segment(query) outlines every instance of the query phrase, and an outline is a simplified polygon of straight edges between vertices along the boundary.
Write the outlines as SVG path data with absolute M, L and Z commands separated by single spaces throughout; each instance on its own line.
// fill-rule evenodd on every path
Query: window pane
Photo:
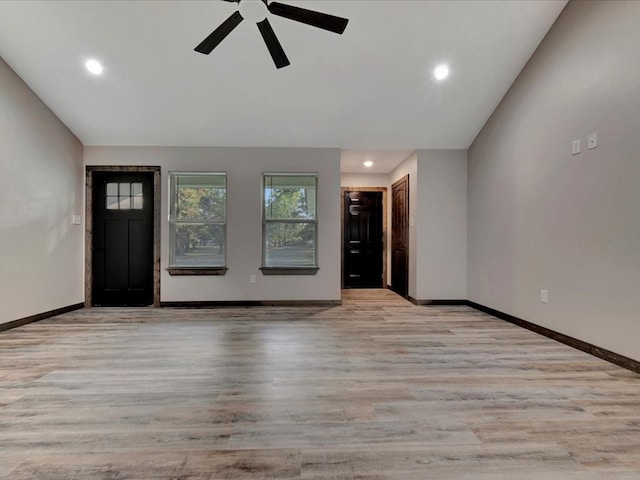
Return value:
M 106 195 L 109 196 L 117 196 L 118 194 L 118 184 L 116 183 L 107 183 L 106 188 Z
M 315 251 L 315 247 L 316 225 L 312 223 L 290 223 L 270 222 L 265 225 L 265 266 L 316 266 Z
M 130 197 L 126 196 L 128 197 L 118 197 L 120 198 L 119 205 L 120 210 L 128 210 L 131 208 L 130 203 L 131 205 L 130 198 Z
M 178 191 L 178 196 L 176 208 L 176 219 L 183 220 L 208 220 L 225 221 L 225 206 L 226 194 L 225 189 L 210 187 L 206 188 L 180 187 Z
M 170 266 L 175 267 L 226 267 L 226 247 L 225 243 L 226 221 L 226 174 L 214 172 L 200 173 L 184 173 L 170 172 Z M 182 223 L 185 219 L 189 223 Z M 134 206 L 136 201 L 134 196 Z
M 143 190 L 142 183 L 131 183 L 131 193 L 132 203 L 131 208 L 134 209 L 139 210 L 143 209 Z
M 130 184 L 128 183 L 120 183 L 119 186 L 119 195 L 122 196 L 129 196 L 130 194 Z
M 175 218 L 181 220 L 208 220 L 225 221 L 226 201 L 226 175 L 216 174 L 209 175 L 205 174 L 196 175 L 192 174 L 176 174 L 175 179 L 176 195 Z
M 187 267 L 222 267 L 226 265 L 225 256 L 225 225 L 207 225 L 195 224 L 173 224 L 171 228 L 173 256 L 172 266 Z
M 120 208 L 118 203 L 119 197 L 115 196 L 110 196 L 106 197 L 106 209 L 112 210 Z
M 278 176 L 266 175 L 264 178 L 264 197 L 265 219 L 316 219 L 316 207 L 315 203 L 316 195 L 316 176 Z

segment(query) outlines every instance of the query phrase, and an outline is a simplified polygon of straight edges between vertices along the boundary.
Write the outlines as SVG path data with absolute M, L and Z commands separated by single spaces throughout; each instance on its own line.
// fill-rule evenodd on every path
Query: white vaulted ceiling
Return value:
M 383 149 L 400 151 L 421 148 L 467 148 L 564 7 L 566 1 L 524 0 L 515 1 L 289 0 L 279 1 L 348 18 L 350 23 L 342 36 L 275 16 L 268 17 L 292 65 L 276 70 L 255 24 L 244 21 L 207 57 L 192 49 L 236 9 L 238 4 L 214 0 L 200 1 L 16 1 L 4 0 L 0 2 L 0 54 L 85 145 L 147 145 L 329 147 L 358 150 Z M 91 77 L 82 66 L 88 56 L 102 60 L 106 72 L 100 77 Z M 440 62 L 448 62 L 452 75 L 441 84 L 432 79 L 432 69 Z

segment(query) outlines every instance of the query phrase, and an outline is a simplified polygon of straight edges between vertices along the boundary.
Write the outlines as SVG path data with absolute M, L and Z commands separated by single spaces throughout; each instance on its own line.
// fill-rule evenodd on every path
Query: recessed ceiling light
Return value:
M 85 68 L 91 73 L 95 75 L 100 75 L 103 71 L 103 67 L 100 62 L 94 59 L 90 59 L 85 62 Z
M 445 64 L 441 64 L 436 67 L 433 72 L 434 76 L 437 80 L 444 80 L 449 74 L 449 69 L 447 65 Z
M 363 165 L 368 168 L 369 168 L 373 166 L 373 162 L 369 160 L 368 160 L 363 163 Z

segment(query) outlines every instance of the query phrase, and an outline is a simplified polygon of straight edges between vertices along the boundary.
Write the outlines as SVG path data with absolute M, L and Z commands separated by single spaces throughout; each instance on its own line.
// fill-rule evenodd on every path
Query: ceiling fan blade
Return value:
M 236 11 L 229 17 L 194 49 L 196 51 L 203 54 L 210 54 L 212 50 L 238 26 L 242 22 L 243 18 L 239 11 Z
M 274 62 L 278 69 L 291 65 L 287 57 L 268 20 L 266 17 L 263 21 L 256 23 Z
M 272 2 L 268 4 L 269 13 L 303 23 L 339 34 L 343 33 L 348 23 L 348 19 L 306 9 L 276 2 Z

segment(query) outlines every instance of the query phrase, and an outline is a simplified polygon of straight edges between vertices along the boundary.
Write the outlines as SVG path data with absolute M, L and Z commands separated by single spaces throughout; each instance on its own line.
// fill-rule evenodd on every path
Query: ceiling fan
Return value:
M 193 50 L 207 55 L 245 19 L 255 21 L 275 64 L 278 69 L 290 64 L 286 55 L 268 20 L 267 15 L 269 13 L 339 34 L 343 33 L 348 23 L 347 19 L 315 11 L 267 0 L 223 0 L 228 2 L 239 3 L 239 8 L 197 46 Z

